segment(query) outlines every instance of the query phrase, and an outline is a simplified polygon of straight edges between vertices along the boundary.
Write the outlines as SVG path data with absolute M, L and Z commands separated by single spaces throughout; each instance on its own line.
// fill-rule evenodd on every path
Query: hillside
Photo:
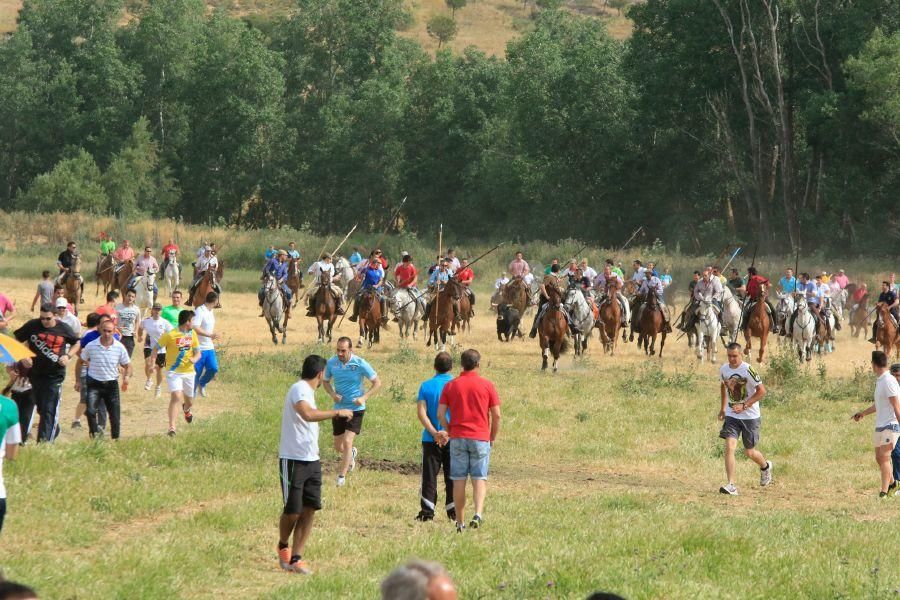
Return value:
M 469 5 L 457 13 L 459 32 L 456 38 L 448 45 L 456 51 L 471 45 L 479 48 L 490 54 L 503 55 L 508 41 L 531 27 L 534 5 L 530 2 L 527 7 L 519 0 L 470 0 Z M 289 0 L 207 0 L 211 9 L 221 7 L 240 17 L 253 16 L 266 19 L 288 14 L 293 3 Z M 434 52 L 438 44 L 426 33 L 426 23 L 432 15 L 449 13 L 444 0 L 407 0 L 413 16 L 413 26 L 400 34 L 416 40 L 430 52 Z M 606 0 L 570 0 L 567 4 L 570 10 L 603 19 L 614 36 L 620 39 L 627 37 L 631 29 L 631 22 L 611 8 L 606 7 Z M 14 30 L 18 11 L 22 4 L 22 0 L 0 0 L 0 34 Z M 132 9 L 142 4 L 142 0 L 126 0 L 126 7 Z

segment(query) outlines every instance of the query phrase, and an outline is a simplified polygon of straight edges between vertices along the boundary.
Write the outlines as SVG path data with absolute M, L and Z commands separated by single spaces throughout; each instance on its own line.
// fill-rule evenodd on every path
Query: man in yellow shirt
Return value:
M 167 332 L 160 337 L 150 356 L 151 364 L 155 362 L 160 349 L 165 348 L 166 362 L 165 366 L 167 383 L 171 397 L 168 413 L 169 421 L 168 436 L 175 436 L 175 423 L 179 403 L 181 407 L 185 421 L 190 424 L 193 419 L 191 410 L 194 393 L 195 364 L 201 357 L 198 337 L 192 328 L 193 310 L 182 310 L 178 316 L 178 327 Z

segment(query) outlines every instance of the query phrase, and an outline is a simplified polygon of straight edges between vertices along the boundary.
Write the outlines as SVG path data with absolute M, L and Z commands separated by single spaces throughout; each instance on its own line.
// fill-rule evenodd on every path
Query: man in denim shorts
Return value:
M 453 497 L 456 510 L 456 532 L 463 532 L 466 527 L 464 519 L 466 496 L 466 481 L 471 476 L 472 482 L 475 514 L 469 526 L 476 529 L 484 523 L 482 516 L 487 487 L 488 466 L 492 445 L 498 435 L 500 426 L 500 401 L 494 385 L 477 373 L 481 355 L 472 348 L 462 353 L 461 360 L 463 371 L 459 377 L 447 383 L 443 389 L 438 410 L 438 418 L 442 428 L 449 432 L 450 460 L 450 477 L 453 481 Z M 452 417 L 448 424 L 448 410 Z

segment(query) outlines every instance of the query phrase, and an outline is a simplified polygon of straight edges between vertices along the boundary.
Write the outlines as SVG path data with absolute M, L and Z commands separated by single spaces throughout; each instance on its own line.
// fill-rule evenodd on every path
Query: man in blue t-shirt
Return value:
M 332 419 L 334 448 L 342 456 L 337 477 L 336 485 L 340 487 L 346 484 L 346 475 L 355 468 L 357 452 L 354 442 L 355 437 L 360 434 L 367 400 L 381 387 L 381 383 L 375 371 L 367 361 L 353 354 L 351 338 L 342 337 L 337 340 L 336 355 L 327 360 L 322 388 L 333 398 L 335 410 L 347 409 L 353 411 L 353 417 L 349 420 L 338 418 Z M 364 391 L 364 382 L 367 378 L 371 383 L 368 393 Z
M 797 280 L 791 268 L 787 268 L 785 271 L 785 275 L 780 278 L 779 283 L 782 293 L 791 294 L 797 291 Z
M 443 469 L 445 488 L 445 508 L 448 518 L 455 522 L 456 515 L 453 497 L 453 482 L 450 478 L 450 468 L 449 437 L 447 432 L 443 430 L 437 416 L 440 397 L 445 385 L 451 380 L 452 358 L 448 352 L 441 352 L 436 355 L 434 362 L 435 375 L 420 385 L 417 400 L 417 412 L 419 421 L 423 424 L 422 441 L 423 454 L 422 465 L 422 480 L 420 498 L 421 510 L 415 519 L 419 521 L 433 521 L 437 499 L 437 475 Z

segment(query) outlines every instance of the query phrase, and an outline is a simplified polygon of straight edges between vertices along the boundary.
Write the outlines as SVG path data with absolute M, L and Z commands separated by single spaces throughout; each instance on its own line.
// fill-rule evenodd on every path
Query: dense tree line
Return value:
M 648 0 L 629 9 L 636 30 L 626 43 L 611 39 L 600 21 L 546 6 L 536 14 L 533 30 L 509 43 L 505 58 L 489 57 L 474 49 L 428 56 L 417 43 L 396 35 L 397 24 L 408 21 L 401 0 L 298 0 L 293 17 L 261 27 L 216 12 L 208 13 L 202 0 L 153 0 L 123 26 L 122 0 L 25 0 L 16 31 L 0 43 L 0 206 L 34 211 L 85 209 L 119 215 L 146 213 L 251 227 L 290 225 L 329 233 L 357 222 L 371 230 L 381 230 L 401 197 L 410 196 L 397 226 L 430 233 L 439 221 L 472 238 L 579 239 L 616 246 L 641 224 L 650 238 L 691 250 L 709 250 L 733 241 L 757 242 L 766 251 L 813 250 L 897 253 L 900 183 L 900 0 Z

